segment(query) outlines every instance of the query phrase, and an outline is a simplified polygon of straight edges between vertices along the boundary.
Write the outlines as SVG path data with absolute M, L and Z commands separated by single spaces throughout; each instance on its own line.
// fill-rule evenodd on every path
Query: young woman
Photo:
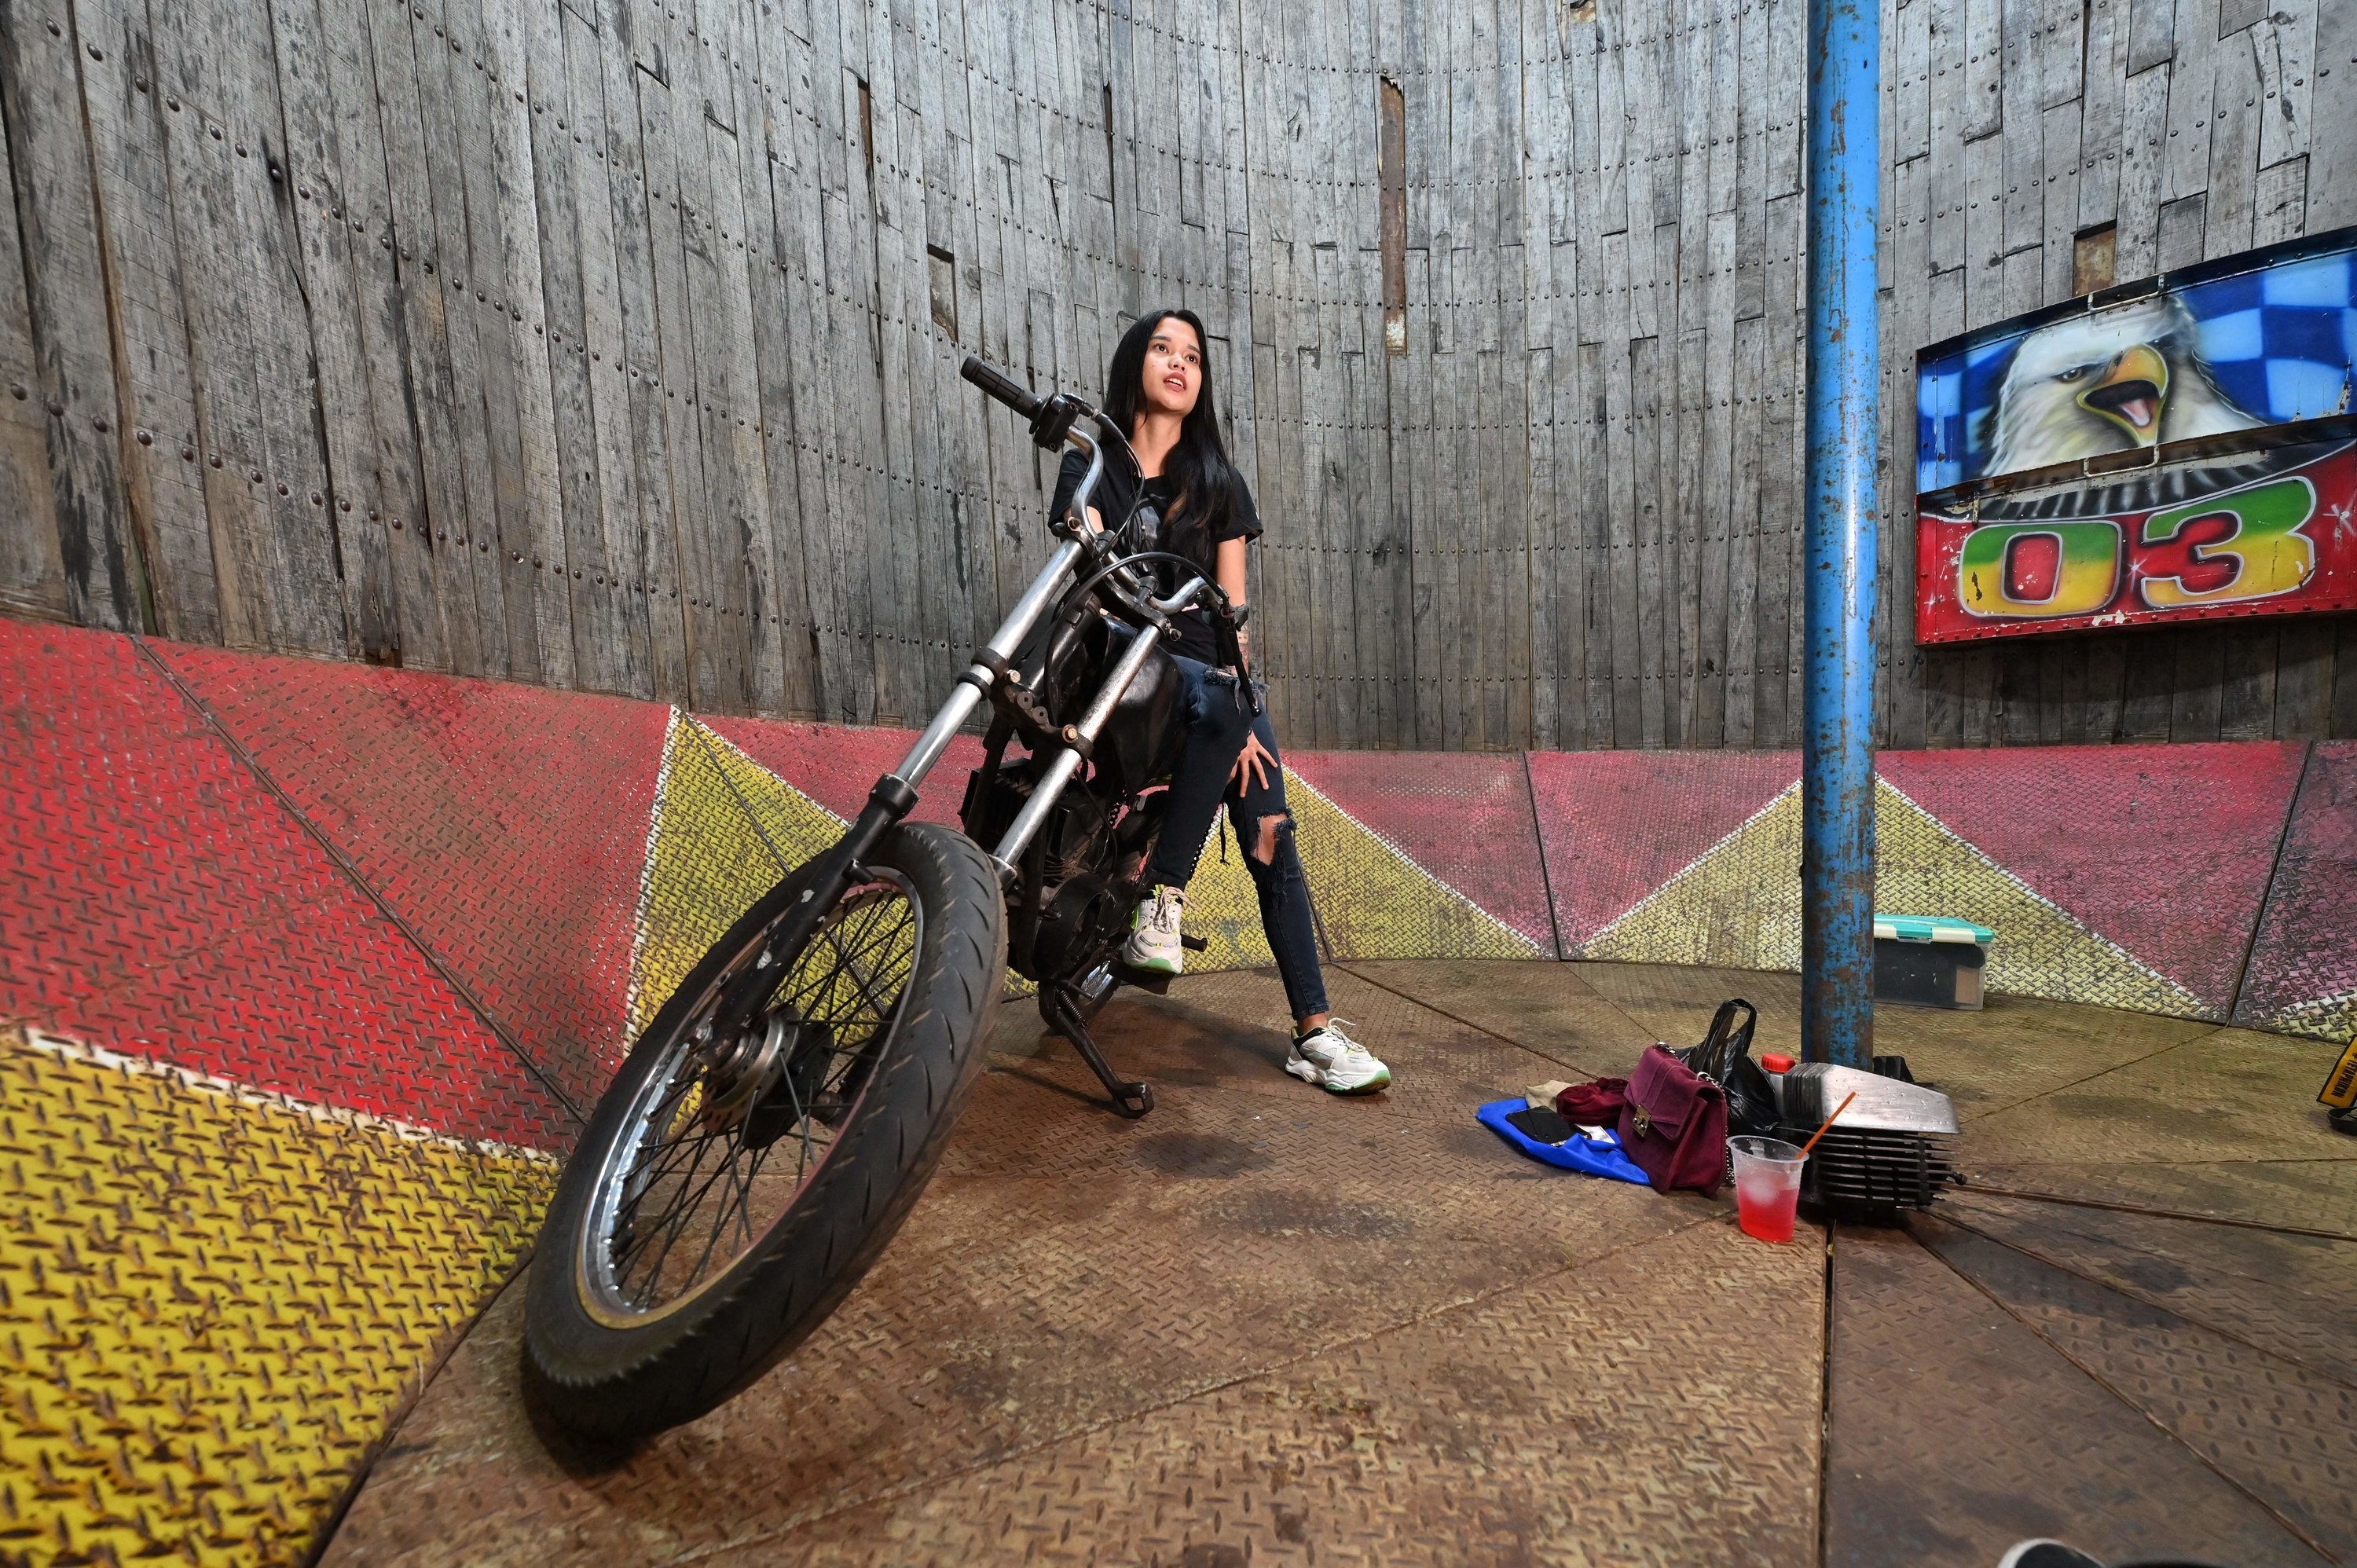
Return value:
M 1372 1094 L 1390 1084 L 1389 1069 L 1350 1036 L 1330 1015 L 1317 952 L 1315 927 L 1286 801 L 1274 730 L 1265 714 L 1255 719 L 1232 669 L 1212 667 L 1217 655 L 1209 613 L 1191 609 L 1179 615 L 1173 658 L 1180 672 L 1187 737 L 1169 790 L 1163 827 L 1144 877 L 1150 894 L 1135 909 L 1123 959 L 1135 968 L 1176 976 L 1181 970 L 1180 920 L 1185 893 L 1222 800 L 1238 834 L 1296 1026 L 1286 1071 L 1338 1094 Z M 1141 474 L 1111 454 L 1090 508 L 1092 523 L 1119 522 L 1139 503 L 1140 546 L 1166 550 L 1194 561 L 1240 607 L 1247 600 L 1247 548 L 1263 531 L 1248 489 L 1228 458 L 1219 431 L 1201 321 L 1187 310 L 1145 315 L 1123 336 L 1109 368 L 1103 411 L 1127 432 Z M 1050 515 L 1061 515 L 1085 472 L 1086 459 L 1071 451 L 1063 460 Z

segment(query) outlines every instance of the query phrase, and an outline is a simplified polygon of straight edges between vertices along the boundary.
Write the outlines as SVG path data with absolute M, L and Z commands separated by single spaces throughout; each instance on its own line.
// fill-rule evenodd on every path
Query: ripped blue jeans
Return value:
M 1194 874 L 1220 805 L 1224 802 L 1256 891 L 1265 936 L 1283 982 L 1294 1022 L 1329 1011 L 1308 889 L 1297 851 L 1273 727 L 1266 714 L 1253 716 L 1232 674 L 1174 654 L 1183 682 L 1182 715 L 1188 738 L 1173 777 L 1157 848 L 1142 877 L 1146 886 L 1186 886 Z M 1231 779 L 1248 736 L 1256 736 L 1269 755 L 1265 785 L 1255 778 Z

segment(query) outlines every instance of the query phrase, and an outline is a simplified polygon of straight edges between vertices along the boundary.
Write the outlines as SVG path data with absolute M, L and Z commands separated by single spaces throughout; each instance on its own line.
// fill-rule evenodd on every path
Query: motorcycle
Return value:
M 1184 744 L 1172 617 L 1200 602 L 1243 700 L 1259 710 L 1240 634 L 1246 614 L 1188 558 L 1157 549 L 1150 507 L 1100 531 L 1089 510 L 1110 455 L 1136 465 L 1123 430 L 1068 392 L 1041 397 L 971 356 L 963 376 L 1022 417 L 1039 449 L 1078 448 L 1088 468 L 1068 509 L 1050 524 L 1060 543 L 921 734 L 833 846 L 786 875 L 712 947 L 637 1040 L 567 1160 L 544 1223 L 527 1294 L 524 1376 L 526 1398 L 578 1438 L 605 1443 L 637 1438 L 704 1414 L 759 1377 L 817 1328 L 880 1253 L 927 1183 L 975 1078 L 1009 967 L 1036 983 L 1042 1019 L 1074 1045 L 1125 1117 L 1151 1112 L 1152 1088 L 1114 1073 L 1088 1025 L 1121 983 L 1162 990 L 1168 978 L 1126 970 L 1117 957 L 1162 821 L 1163 782 Z M 951 742 L 986 705 L 991 715 L 960 812 L 964 831 L 906 820 Z

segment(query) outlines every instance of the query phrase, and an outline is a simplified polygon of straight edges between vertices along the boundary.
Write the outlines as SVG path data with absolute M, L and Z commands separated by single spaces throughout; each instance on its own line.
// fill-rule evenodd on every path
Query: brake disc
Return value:
M 744 1030 L 718 1052 L 706 1071 L 699 1116 L 706 1130 L 722 1131 L 737 1125 L 776 1083 L 792 1029 L 790 1020 L 772 1013 Z
M 770 1066 L 770 1082 L 748 1112 L 742 1142 L 749 1148 L 763 1148 L 794 1130 L 805 1117 L 832 1129 L 838 1127 L 848 1108 L 848 1085 L 828 1082 L 837 1060 L 833 1032 L 822 1024 L 798 1019 L 785 1020 L 777 1058 Z

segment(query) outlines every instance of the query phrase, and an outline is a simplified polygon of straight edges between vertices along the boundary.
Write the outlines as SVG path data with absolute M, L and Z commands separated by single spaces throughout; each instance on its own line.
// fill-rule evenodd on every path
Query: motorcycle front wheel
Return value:
M 708 1412 L 760 1376 L 821 1324 L 872 1263 L 924 1187 L 980 1066 L 1006 964 L 1002 894 L 986 855 L 962 833 L 931 823 L 897 825 L 800 950 L 766 962 L 769 937 L 809 895 L 808 864 L 767 895 L 712 949 L 650 1025 L 598 1104 L 566 1165 L 544 1222 L 527 1290 L 525 1396 L 576 1436 L 606 1443 L 644 1436 Z M 724 999 L 750 964 L 778 971 L 759 1006 L 723 1017 Z

